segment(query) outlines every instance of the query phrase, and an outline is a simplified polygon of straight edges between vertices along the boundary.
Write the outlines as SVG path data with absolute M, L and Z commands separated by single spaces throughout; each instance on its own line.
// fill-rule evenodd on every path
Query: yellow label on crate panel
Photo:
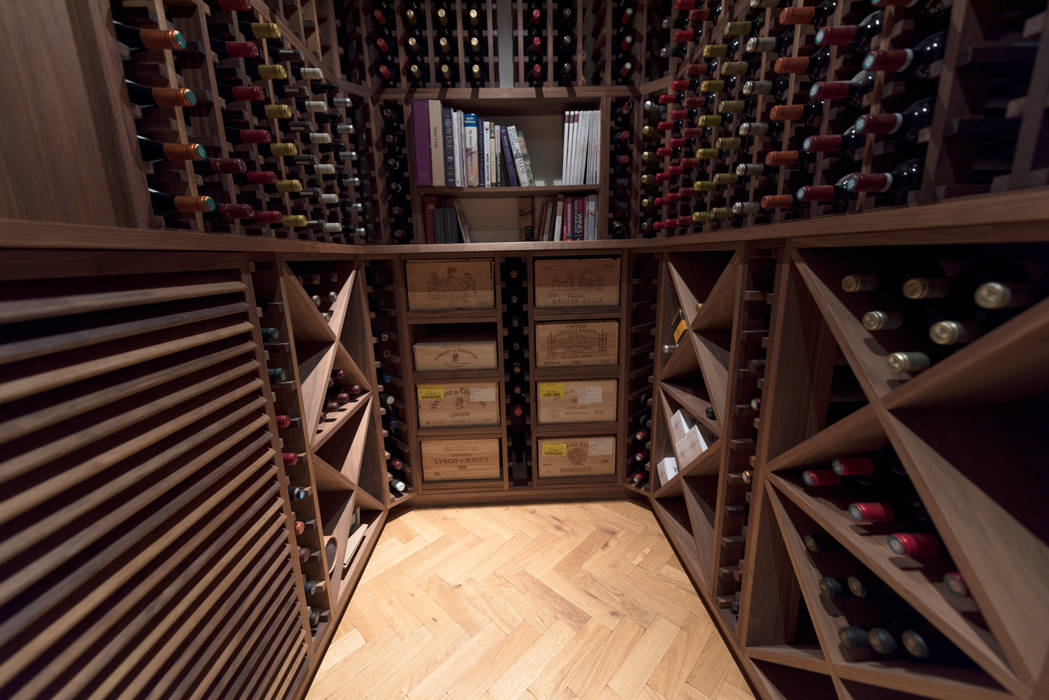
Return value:
M 539 393 L 541 398 L 559 398 L 564 396 L 564 382 L 547 382 L 545 383 L 539 383 Z
M 542 448 L 542 456 L 565 456 L 567 453 L 567 443 L 563 442 L 544 442 Z
M 417 385 L 417 392 L 419 400 L 443 400 L 444 396 L 443 385 Z
M 683 319 L 679 322 L 674 331 L 673 335 L 675 343 L 679 342 L 681 337 L 688 328 L 687 321 Z

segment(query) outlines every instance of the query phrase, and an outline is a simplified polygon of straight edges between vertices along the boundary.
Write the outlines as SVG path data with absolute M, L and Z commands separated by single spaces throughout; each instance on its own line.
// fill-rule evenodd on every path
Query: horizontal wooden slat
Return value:
M 69 595 L 70 591 L 83 584 L 110 566 L 116 557 L 147 537 L 153 529 L 191 503 L 243 460 L 266 445 L 269 437 L 264 435 L 249 443 L 239 454 L 195 484 L 135 527 L 64 578 L 0 624 L 0 645 L 6 644 L 21 630 L 33 623 L 52 606 Z M 72 612 L 90 610 L 90 602 L 110 594 L 113 589 L 127 581 L 152 556 L 152 552 L 172 544 L 192 523 L 192 516 L 188 516 L 154 536 L 146 550 L 140 552 L 113 573 L 104 586 L 93 589 L 78 602 Z M 28 582 L 20 578 L 6 581 L 4 585 L 21 590 Z M 2 670 L 8 667 L 0 664 L 0 683 L 5 682 Z M 199 506 L 194 512 L 201 512 Z
M 91 294 L 78 294 L 6 301 L 0 301 L 0 323 L 10 323 L 99 311 L 110 309 L 184 299 L 234 293 L 243 294 L 247 287 L 240 281 L 218 283 L 113 291 Z
M 294 619 L 294 611 L 289 611 L 272 623 L 266 634 L 256 645 L 248 659 L 237 669 L 230 669 L 233 673 L 225 679 L 214 697 L 226 698 L 245 697 L 240 693 L 245 683 L 254 678 L 254 669 L 270 647 L 281 630 L 285 629 L 289 620 Z M 233 685 L 228 684 L 233 681 Z
M 181 442 L 172 449 L 179 456 L 229 430 L 227 435 L 183 466 L 173 469 L 162 480 L 123 502 L 117 507 L 64 541 L 65 547 L 61 550 L 50 550 L 20 571 L 22 576 L 0 584 L 0 601 L 5 601 L 18 594 L 24 586 L 62 565 L 68 557 L 68 551 L 76 551 L 92 542 L 155 501 L 205 465 L 264 427 L 269 420 L 264 416 L 258 417 L 238 430 L 234 427 L 256 409 L 249 406 L 242 413 L 229 415 L 193 437 L 193 442 Z M 7 561 L 50 536 L 95 505 L 105 503 L 116 491 L 95 491 L 65 508 L 56 510 L 51 516 L 0 545 L 0 561 Z M 127 480 L 133 483 L 147 474 L 170 463 L 173 455 L 163 454 L 137 468 Z
M 246 321 L 224 327 L 138 348 L 128 352 L 109 355 L 77 364 L 66 365 L 52 370 L 26 376 L 0 384 L 0 403 L 14 400 L 56 388 L 76 381 L 103 374 L 212 342 L 242 334 L 251 334 L 253 325 Z
M 262 510 L 279 495 L 271 474 L 263 474 L 252 483 L 244 485 L 245 479 L 255 473 L 264 461 L 261 457 L 254 467 L 242 471 L 240 477 L 231 479 L 208 500 L 208 504 L 219 504 L 235 492 L 241 491 L 226 509 L 232 516 L 224 518 L 205 518 L 191 538 L 180 548 L 176 555 L 160 563 L 147 580 L 118 601 L 99 622 L 54 656 L 47 659 L 47 665 L 40 667 L 36 677 L 19 691 L 19 696 L 31 697 L 45 689 L 47 684 L 105 634 L 111 634 L 96 656 L 102 659 L 114 655 L 122 646 L 132 640 L 153 619 L 150 610 L 158 610 L 171 601 L 185 585 L 196 579 L 205 563 L 229 547 L 228 538 L 240 528 L 257 518 Z M 85 665 L 66 683 L 67 692 L 77 692 L 97 669 Z M 115 632 L 110 626 L 137 607 L 146 612 Z M 161 591 L 154 590 L 157 584 L 181 567 L 180 575 Z M 143 598 L 153 593 L 148 606 L 141 605 Z M 273 484 L 260 493 L 268 481 Z
M 188 407 L 186 412 L 169 421 L 143 433 L 130 440 L 60 473 L 33 487 L 23 490 L 2 503 L 5 515 L 13 516 L 41 503 L 53 496 L 110 467 L 173 434 L 201 420 L 204 416 L 229 406 L 236 400 L 262 390 L 262 381 L 256 378 L 203 405 Z M 16 462 L 0 465 L 0 480 L 5 481 L 25 473 L 26 469 Z
M 188 630 L 204 615 L 225 591 L 230 582 L 240 576 L 247 567 L 268 546 L 274 551 L 286 545 L 286 540 L 277 539 L 277 534 L 284 525 L 283 518 L 277 517 L 280 513 L 280 504 L 276 502 L 259 520 L 219 561 L 199 578 L 193 588 L 186 592 L 164 619 L 152 627 L 147 635 L 128 648 L 119 665 L 108 670 L 101 684 L 92 691 L 92 697 L 105 697 L 119 688 L 120 692 L 133 697 L 142 691 L 152 675 L 143 671 L 160 668 L 166 665 L 175 648 L 184 641 L 186 635 L 174 633 L 173 625 L 177 622 Z M 149 653 L 146 669 L 138 668 L 138 663 Z M 226 577 L 220 578 L 226 566 L 233 564 Z M 152 648 L 166 638 L 166 643 L 159 649 Z
M 284 652 L 297 643 L 302 634 L 301 630 L 292 630 L 288 622 L 284 622 L 277 632 L 276 639 L 263 657 L 261 662 L 253 669 L 248 677 L 248 683 L 244 691 L 244 696 L 249 698 L 272 697 L 263 693 L 263 689 L 269 682 L 278 666 L 280 659 L 287 657 Z
M 0 474 L 22 474 L 124 429 L 133 429 L 134 425 L 146 419 L 170 410 L 191 399 L 221 386 L 250 373 L 257 373 L 259 366 L 258 361 L 248 361 L 234 368 L 187 386 L 181 390 L 161 393 L 158 398 L 143 404 L 124 400 L 120 406 L 121 413 L 111 418 L 89 425 L 78 431 L 44 443 L 37 448 L 23 453 L 14 458 L 0 464 Z M 256 386 L 262 385 L 256 374 L 255 381 Z
M 218 364 L 238 356 L 253 353 L 256 347 L 253 342 L 245 342 L 192 359 L 182 361 L 150 371 L 146 374 L 102 386 L 95 391 L 36 410 L 0 424 L 0 434 L 9 440 L 17 439 L 31 432 L 60 422 L 140 392 Z M 178 360 L 176 356 L 169 357 Z
M 131 321 L 42 336 L 0 345 L 0 364 L 12 362 L 43 354 L 51 354 L 104 342 L 108 342 L 134 335 L 220 317 L 244 313 L 249 310 L 246 302 L 231 303 L 204 307 L 196 310 L 157 315 Z

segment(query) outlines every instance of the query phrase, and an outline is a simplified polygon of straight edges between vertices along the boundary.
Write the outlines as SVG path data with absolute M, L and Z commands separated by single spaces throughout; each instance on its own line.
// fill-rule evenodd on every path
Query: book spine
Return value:
M 535 186 L 535 180 L 530 157 L 523 132 L 518 131 L 518 141 L 522 153 L 528 184 L 531 186 Z
M 516 127 L 510 125 L 508 128 L 512 157 L 519 186 L 526 186 L 528 181 L 525 167 L 524 158 L 520 148 Z
M 464 160 L 462 120 L 462 113 L 457 110 L 453 110 L 453 152 L 455 160 L 455 187 L 462 187 L 465 185 L 463 164 Z
M 478 123 L 478 142 L 477 146 L 478 152 L 478 162 L 479 186 L 484 187 L 488 186 L 487 180 L 486 145 L 487 145 L 486 128 L 487 124 L 485 120 L 481 119 Z
M 501 127 L 501 133 L 503 148 L 503 155 L 509 186 L 515 187 L 519 185 L 516 178 L 516 170 L 514 166 L 514 160 L 509 138 L 510 127 Z
M 411 111 L 412 117 L 413 148 L 416 185 L 422 187 L 432 186 L 432 176 L 431 161 L 429 149 L 429 113 L 427 100 L 413 99 Z
M 575 210 L 575 215 L 574 219 L 575 227 L 573 233 L 573 240 L 583 240 L 585 236 L 585 225 L 586 211 L 585 198 L 581 197 L 577 197 L 574 204 Z
M 454 137 L 455 131 L 453 109 L 445 107 L 442 111 L 443 145 L 444 159 L 444 167 L 445 177 L 444 186 L 449 187 L 455 186 L 456 178 L 455 141 Z
M 431 244 L 435 243 L 434 215 L 437 204 L 437 196 L 428 195 L 423 197 L 422 200 L 424 211 L 425 235 L 425 242 Z
M 477 118 L 476 114 L 468 113 L 464 115 L 464 144 L 466 179 L 465 185 L 469 187 L 474 187 L 478 186 L 479 182 L 477 124 Z
M 439 100 L 428 100 L 429 124 L 429 143 L 431 163 L 432 184 L 436 186 L 445 186 L 443 124 L 441 104 Z

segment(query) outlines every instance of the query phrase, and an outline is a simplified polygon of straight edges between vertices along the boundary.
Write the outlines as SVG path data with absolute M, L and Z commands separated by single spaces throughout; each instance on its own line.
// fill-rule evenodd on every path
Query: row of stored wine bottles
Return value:
M 153 211 L 166 227 L 238 232 L 340 242 L 364 242 L 369 238 L 368 207 L 375 216 L 372 183 L 358 177 L 358 168 L 368 171 L 371 147 L 359 151 L 357 123 L 368 111 L 343 94 L 342 88 L 319 68 L 307 65 L 303 52 L 289 43 L 278 25 L 257 15 L 249 3 L 218 3 L 203 23 L 181 11 L 173 17 L 157 17 L 140 7 L 113 0 L 116 37 L 126 47 L 125 84 L 134 109 L 139 150 L 144 162 Z
M 672 235 L 869 209 L 1008 187 L 1021 119 L 1020 107 L 1029 87 L 1036 44 L 1020 33 L 1039 7 L 996 8 L 994 41 L 951 56 L 950 80 L 943 80 L 945 50 L 961 24 L 978 20 L 964 16 L 950 28 L 952 4 L 935 2 L 904 3 L 882 0 L 840 0 L 795 6 L 775 0 L 757 0 L 747 3 L 682 3 L 667 37 L 677 61 L 669 91 L 646 100 L 640 150 L 643 168 L 639 227 L 643 235 Z M 952 90 L 976 97 L 962 106 L 943 97 Z
M 633 85 L 666 74 L 670 54 L 661 44 L 657 30 L 665 26 L 672 3 L 668 0 L 641 4 L 630 0 L 609 0 L 592 7 L 577 0 L 525 1 L 511 3 L 481 2 L 407 2 L 349 3 L 339 31 L 345 48 L 342 67 L 348 79 L 377 89 L 443 87 L 505 87 L 500 78 L 500 62 L 510 63 L 513 86 Z

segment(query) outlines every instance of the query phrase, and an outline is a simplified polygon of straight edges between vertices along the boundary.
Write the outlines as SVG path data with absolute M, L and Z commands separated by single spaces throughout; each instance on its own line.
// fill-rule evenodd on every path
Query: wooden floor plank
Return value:
M 619 501 L 421 509 L 400 514 L 387 525 L 306 697 L 310 700 L 345 698 L 480 698 L 498 700 L 546 700 L 552 698 L 738 700 L 753 697 L 725 645 L 665 539 L 652 512 L 637 503 Z

